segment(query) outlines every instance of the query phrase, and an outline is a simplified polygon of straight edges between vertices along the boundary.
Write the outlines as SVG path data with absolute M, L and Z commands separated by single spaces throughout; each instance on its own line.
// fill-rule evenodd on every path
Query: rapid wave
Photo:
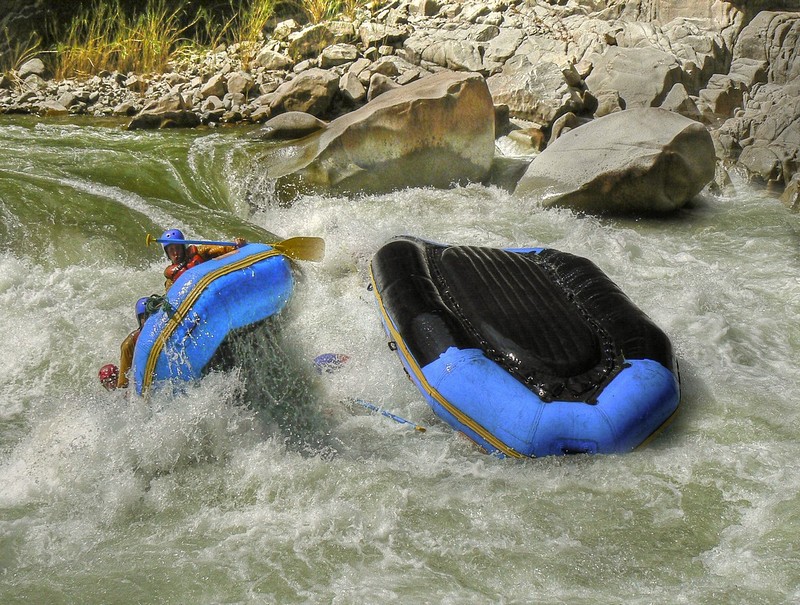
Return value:
M 0 124 L 0 246 L 0 328 L 4 336 L 0 355 L 0 602 L 46 599 L 50 602 L 278 602 L 282 603 L 459 602 L 655 602 L 764 603 L 792 602 L 800 581 L 793 553 L 798 502 L 796 360 L 800 351 L 800 263 L 797 226 L 778 202 L 740 180 L 731 196 L 703 194 L 693 206 L 664 221 L 587 218 L 478 184 L 446 191 L 415 189 L 372 197 L 307 196 L 289 205 L 276 204 L 249 147 L 236 132 L 130 133 L 109 127 L 19 121 Z M 681 363 L 684 397 L 676 422 L 649 447 L 629 455 L 510 461 L 486 457 L 436 419 L 388 349 L 372 293 L 366 290 L 370 257 L 388 239 L 402 233 L 446 243 L 511 247 L 550 246 L 591 258 L 672 337 Z M 101 391 L 96 368 L 117 358 L 120 340 L 134 327 L 133 304 L 138 297 L 162 290 L 163 252 L 144 246 L 144 236 L 176 225 L 201 238 L 321 235 L 328 245 L 325 262 L 301 264 L 297 292 L 278 330 L 241 343 L 241 368 L 209 375 L 180 393 L 146 399 Z M 356 396 L 426 426 L 425 434 L 344 403 Z M 345 352 L 352 358 L 340 371 L 317 376 L 310 361 L 324 352 Z

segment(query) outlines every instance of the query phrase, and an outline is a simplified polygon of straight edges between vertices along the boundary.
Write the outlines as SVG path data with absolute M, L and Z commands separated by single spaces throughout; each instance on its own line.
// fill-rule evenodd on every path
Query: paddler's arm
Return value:
M 205 261 L 226 254 L 244 246 L 247 242 L 242 238 L 234 238 L 235 246 L 207 245 L 200 245 L 196 246 L 197 252 Z

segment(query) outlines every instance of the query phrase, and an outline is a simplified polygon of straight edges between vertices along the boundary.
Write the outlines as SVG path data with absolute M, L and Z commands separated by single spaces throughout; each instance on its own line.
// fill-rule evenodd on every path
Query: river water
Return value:
M 243 139 L 243 130 L 180 132 L 126 132 L 115 123 L 77 124 L 4 118 L 0 125 L 0 334 L 0 603 L 305 603 L 311 604 L 432 603 L 774 604 L 800 602 L 800 375 L 800 231 L 798 219 L 767 194 L 734 177 L 735 191 L 722 196 L 704 192 L 692 206 L 667 219 L 631 220 L 583 217 L 478 185 L 446 191 L 418 190 L 355 198 L 312 196 L 290 205 L 275 203 L 258 167 L 259 144 Z M 436 419 L 388 349 L 368 280 L 368 261 L 381 244 L 400 233 L 444 242 L 508 247 L 549 246 L 589 257 L 671 336 L 682 366 L 683 400 L 676 420 L 647 448 L 627 455 L 505 460 L 487 457 Z M 270 381 L 250 387 L 241 371 L 212 374 L 182 394 L 143 399 L 102 392 L 95 375 L 100 365 L 117 359 L 119 343 L 134 326 L 133 301 L 162 290 L 163 252 L 145 246 L 145 236 L 174 226 L 203 239 L 322 236 L 328 244 L 324 263 L 302 263 L 297 290 L 272 349 L 249 360 Z M 346 352 L 352 359 L 336 373 L 316 375 L 310 360 L 324 352 Z M 360 398 L 428 428 L 424 433 L 345 401 Z

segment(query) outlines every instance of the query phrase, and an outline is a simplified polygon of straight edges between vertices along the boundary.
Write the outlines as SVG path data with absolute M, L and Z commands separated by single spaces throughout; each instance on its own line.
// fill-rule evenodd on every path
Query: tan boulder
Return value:
M 289 112 L 278 115 L 266 122 L 262 127 L 255 131 L 249 133 L 248 137 L 257 140 L 285 140 L 298 139 L 325 128 L 326 122 L 320 120 L 312 115 L 301 112 Z
M 589 213 L 637 214 L 669 212 L 682 207 L 697 194 L 714 178 L 716 161 L 712 139 L 705 126 L 693 120 L 660 108 L 638 108 L 613 113 L 566 132 L 534 159 L 514 190 L 516 195 L 541 195 L 545 206 L 562 206 Z
M 308 26 L 296 35 L 289 44 L 288 49 L 289 56 L 295 61 L 318 56 L 327 47 L 335 43 L 335 37 L 326 24 L 321 23 Z
M 386 92 L 359 109 L 334 120 L 321 130 L 295 143 L 269 150 L 261 158 L 270 178 L 275 179 L 278 191 L 321 188 L 345 192 L 377 192 L 409 187 L 448 187 L 455 183 L 478 182 L 488 178 L 494 153 L 494 110 L 490 94 L 483 78 L 477 74 L 441 72 L 403 87 Z
M 293 79 L 281 85 L 276 89 L 271 106 L 273 114 L 285 111 L 295 111 L 309 113 L 315 116 L 322 116 L 327 112 L 338 90 L 339 78 L 335 73 L 317 68 L 312 68 L 303 72 Z
M 180 94 L 176 93 L 164 97 L 144 109 L 131 120 L 126 127 L 128 130 L 193 127 L 200 125 L 200 118 L 190 107 L 184 98 Z
M 785 189 L 780 199 L 783 204 L 792 212 L 796 213 L 800 212 L 800 174 L 795 174 L 794 176 Z

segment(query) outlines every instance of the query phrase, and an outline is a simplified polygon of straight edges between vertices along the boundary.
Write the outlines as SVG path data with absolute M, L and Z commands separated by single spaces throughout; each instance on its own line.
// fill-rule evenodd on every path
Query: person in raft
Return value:
M 206 261 L 222 255 L 244 246 L 248 242 L 241 238 L 234 238 L 234 246 L 210 245 L 188 245 L 181 243 L 163 243 L 164 252 L 171 264 L 164 270 L 165 286 L 167 290 L 185 271 Z M 165 240 L 185 240 L 183 233 L 177 229 L 172 229 L 164 232 L 160 239 Z
M 120 360 L 117 384 L 117 388 L 127 388 L 128 384 L 128 380 L 127 375 L 132 365 L 133 357 L 136 343 L 146 320 L 149 316 L 147 308 L 148 297 L 143 297 L 136 301 L 135 310 L 138 325 L 136 329 L 129 333 L 120 346 Z
M 138 325 L 136 329 L 129 333 L 120 346 L 120 363 L 119 367 L 113 364 L 106 364 L 99 370 L 98 377 L 103 387 L 110 391 L 120 388 L 127 388 L 128 384 L 128 380 L 127 375 L 131 367 L 136 343 L 146 320 L 149 315 L 147 308 L 148 297 L 142 297 L 135 303 L 135 311 Z
M 102 386 L 108 391 L 113 391 L 117 388 L 117 384 L 119 375 L 119 371 L 116 365 L 109 363 L 101 367 L 98 373 L 98 377 Z

